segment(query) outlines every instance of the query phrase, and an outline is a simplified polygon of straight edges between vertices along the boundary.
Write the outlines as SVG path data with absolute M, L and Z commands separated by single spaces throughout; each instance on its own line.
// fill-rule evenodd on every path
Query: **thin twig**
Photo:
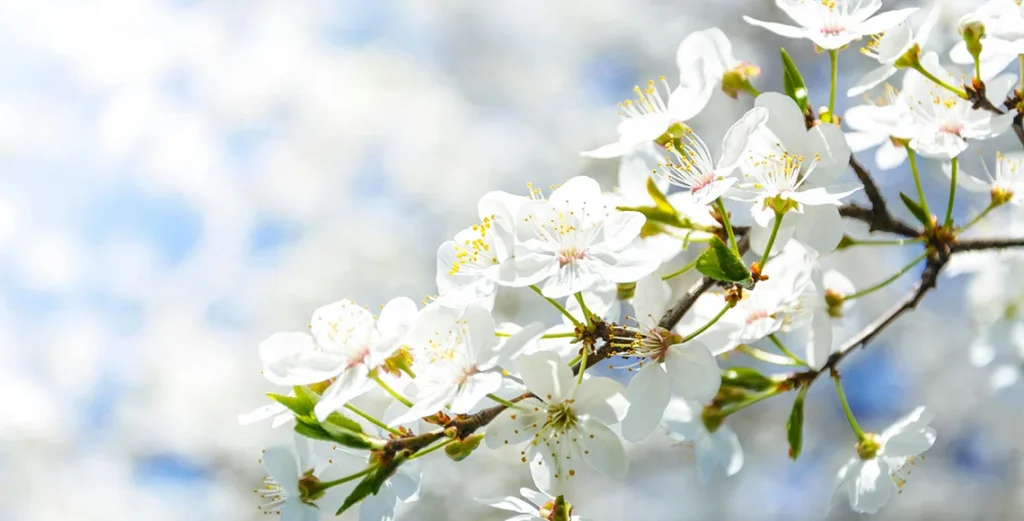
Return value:
M 955 244 L 951 246 L 951 253 L 995 249 L 1004 249 L 1018 247 L 1024 247 L 1024 238 L 993 238 L 991 239 L 968 239 L 960 240 Z
M 844 217 L 862 221 L 868 224 L 870 231 L 878 231 L 890 233 L 910 238 L 916 238 L 921 236 L 922 232 L 912 227 L 888 213 L 877 213 L 872 209 L 851 203 L 843 205 L 839 208 L 840 214 Z

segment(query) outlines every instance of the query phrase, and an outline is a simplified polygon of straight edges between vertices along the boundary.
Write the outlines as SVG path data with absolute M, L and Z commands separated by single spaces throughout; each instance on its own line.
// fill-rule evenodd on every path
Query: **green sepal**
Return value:
M 900 197 L 903 203 L 913 215 L 916 218 L 925 226 L 927 227 L 931 226 L 931 216 L 919 204 L 904 193 L 900 191 Z
M 784 92 L 795 101 L 802 112 L 806 113 L 810 110 L 810 106 L 806 84 L 796 65 L 784 48 L 780 48 L 780 52 L 784 68 Z

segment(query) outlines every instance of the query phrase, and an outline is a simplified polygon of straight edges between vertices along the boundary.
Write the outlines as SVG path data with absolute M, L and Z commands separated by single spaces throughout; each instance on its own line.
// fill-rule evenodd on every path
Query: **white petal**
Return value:
M 314 311 L 310 324 L 310 332 L 320 346 L 326 349 L 336 348 L 341 349 L 355 349 L 362 346 L 373 344 L 374 336 L 376 330 L 374 317 L 368 310 L 348 300 L 343 300 L 318 308 Z
M 831 253 L 838 246 L 844 233 L 844 223 L 837 207 L 830 205 L 822 205 L 820 206 L 805 206 L 804 213 L 796 221 L 795 235 L 803 244 L 822 254 Z
M 922 156 L 935 159 L 949 160 L 968 149 L 968 144 L 966 140 L 956 135 L 947 132 L 931 131 L 926 131 L 916 136 L 911 140 L 910 147 L 915 151 Z
M 683 344 L 677 344 L 670 347 L 665 357 L 665 368 L 677 394 L 683 398 L 701 403 L 708 403 L 717 393 L 721 384 L 721 376 L 716 359 L 704 344 L 694 341 Z
M 263 463 L 269 474 L 286 493 L 291 497 L 297 496 L 298 488 L 298 476 L 300 471 L 294 454 L 290 448 L 286 446 L 275 446 L 266 450 L 263 455 Z
M 334 353 L 319 350 L 313 337 L 304 333 L 276 333 L 260 344 L 259 351 L 263 366 L 263 375 L 272 383 L 289 386 L 316 383 L 333 377 L 344 368 L 344 360 Z
M 860 152 L 880 145 L 889 139 L 883 134 L 878 134 L 866 132 L 850 131 L 845 133 L 846 140 L 851 149 L 855 152 Z
M 895 146 L 891 141 L 887 140 L 879 146 L 876 152 L 875 159 L 877 167 L 882 170 L 892 170 L 902 165 L 907 159 L 907 154 L 905 148 Z
M 885 64 L 872 70 L 858 80 L 847 92 L 847 97 L 852 97 L 860 95 L 877 86 L 882 84 L 894 75 L 898 70 L 891 65 Z
M 776 23 L 760 21 L 747 16 L 743 16 L 744 21 L 750 24 L 764 28 L 774 33 L 785 37 L 794 38 L 808 38 L 809 34 L 808 30 L 803 28 Z
M 633 302 L 634 312 L 638 322 L 648 327 L 653 327 L 665 312 L 671 295 L 671 288 L 657 275 L 649 275 L 637 281 Z
M 275 416 L 285 413 L 291 414 L 285 405 L 276 402 L 260 407 L 250 412 L 238 415 L 238 421 L 240 425 L 247 425 L 268 419 Z
M 845 482 L 850 501 L 851 508 L 858 512 L 871 514 L 876 512 L 887 503 L 894 486 L 890 479 L 888 468 L 879 458 L 857 462 L 849 467 L 848 474 Z
M 524 487 L 519 490 L 521 495 L 535 505 L 542 506 L 548 501 L 553 499 L 555 499 L 541 492 Z
M 486 505 L 496 508 L 508 511 L 524 514 L 534 514 L 538 513 L 538 507 L 530 504 L 520 498 L 511 496 L 499 499 L 478 499 L 477 501 Z
M 507 409 L 494 419 L 486 429 L 485 440 L 489 448 L 497 448 L 504 445 L 516 445 L 533 437 L 536 430 L 530 427 L 534 424 L 543 424 L 546 418 L 547 410 L 545 404 L 534 398 L 528 398 L 517 403 L 516 407 Z
M 671 433 L 676 435 L 683 441 L 695 441 L 707 431 L 701 419 L 703 406 L 695 402 L 690 402 L 678 397 L 673 397 L 666 408 L 662 423 L 663 427 Z
M 767 128 L 780 140 L 787 145 L 805 139 L 807 133 L 804 116 L 797 104 L 789 97 L 783 94 L 775 92 L 768 92 L 758 96 L 755 102 L 756 107 L 762 107 L 768 109 L 769 117 L 766 123 Z
M 614 479 L 623 479 L 627 475 L 629 462 L 621 442 L 617 435 L 610 429 L 596 420 L 588 419 L 583 422 L 580 432 L 580 444 L 584 450 L 583 457 L 592 466 L 605 475 Z
M 607 425 L 616 423 L 625 416 L 629 406 L 625 396 L 625 390 L 621 384 L 609 378 L 593 377 L 583 381 L 576 389 L 573 397 L 573 408 L 579 415 L 595 419 Z
M 519 374 L 527 388 L 546 403 L 559 403 L 572 396 L 575 385 L 573 373 L 567 365 L 562 363 L 555 354 L 543 352 L 524 356 L 519 359 Z
M 397 498 L 386 482 L 381 488 L 377 494 L 369 496 L 359 504 L 359 521 L 394 521 L 394 515 Z
M 368 391 L 371 386 L 367 367 L 358 365 L 344 371 L 325 391 L 321 399 L 314 408 L 314 413 L 318 420 L 324 420 L 333 412 L 337 411 L 346 403 L 356 397 Z
M 482 370 L 492 368 L 497 358 L 497 347 L 499 343 L 499 339 L 494 333 L 496 329 L 495 323 L 490 312 L 479 305 L 471 304 L 463 312 L 460 317 L 463 325 L 463 339 L 466 344 L 470 361 Z
M 626 397 L 630 404 L 626 417 L 622 421 L 622 435 L 627 441 L 638 442 L 647 438 L 659 424 L 671 397 L 671 388 L 668 376 L 659 363 L 650 362 L 638 371 L 630 381 L 626 391 Z
M 726 425 L 722 425 L 715 433 L 711 433 L 710 436 L 714 450 L 720 464 L 725 472 L 726 476 L 732 476 L 739 472 L 742 468 L 744 461 L 744 454 L 738 438 L 734 431 Z
M 911 14 L 918 10 L 916 8 L 908 8 L 884 12 L 866 20 L 857 26 L 855 30 L 863 35 L 868 35 L 881 33 L 893 28 L 905 20 Z
M 314 507 L 296 500 L 297 501 L 288 501 L 281 509 L 280 517 L 282 521 L 319 521 L 320 517 L 319 510 Z
M 723 173 L 732 171 L 739 163 L 748 149 L 751 137 L 757 130 L 765 125 L 770 114 L 767 108 L 755 107 L 748 112 L 730 127 L 723 140 L 722 152 L 716 168 Z
M 532 478 L 537 489 L 546 494 L 553 496 L 562 495 L 564 491 L 564 481 L 567 476 L 563 473 L 559 473 L 559 478 L 555 477 L 560 465 L 560 451 L 563 444 L 555 445 L 555 450 L 546 450 L 548 446 L 537 447 L 530 457 L 529 464 Z M 551 456 L 553 451 L 556 456 Z
M 393 299 L 386 304 L 382 310 L 377 321 L 377 327 L 383 337 L 396 340 L 402 337 L 409 329 L 415 321 L 418 311 L 417 305 L 410 299 L 406 297 L 399 297 Z
M 646 221 L 646 217 L 639 212 L 625 211 L 611 213 L 604 221 L 603 228 L 603 247 L 613 250 L 617 250 L 622 249 L 639 236 L 642 229 Z
M 587 151 L 580 152 L 582 156 L 600 159 L 604 159 L 624 156 L 632 152 L 636 149 L 636 144 L 631 142 L 618 141 Z
M 503 378 L 501 374 L 496 372 L 485 372 L 471 375 L 465 381 L 452 400 L 450 406 L 451 411 L 457 414 L 464 414 L 469 412 L 488 394 L 496 392 L 501 388 Z

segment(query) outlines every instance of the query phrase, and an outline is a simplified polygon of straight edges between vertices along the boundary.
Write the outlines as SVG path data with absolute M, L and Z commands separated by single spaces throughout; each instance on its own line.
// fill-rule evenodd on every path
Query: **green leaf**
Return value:
M 795 400 L 793 406 L 791 413 L 786 425 L 789 445 L 789 456 L 792 460 L 796 460 L 799 456 L 802 448 L 802 431 L 804 419 L 804 403 L 806 394 L 809 388 L 806 386 L 801 387 Z
M 312 439 L 331 442 L 335 441 L 330 434 L 320 427 L 311 425 L 307 423 L 298 422 L 295 426 L 294 431 L 303 436 Z
M 742 283 L 748 282 L 751 277 L 750 273 L 740 257 L 725 244 L 721 239 L 716 236 L 710 242 L 710 247 L 698 258 L 696 267 L 699 272 L 713 279 L 727 282 Z
M 656 206 L 624 207 L 615 208 L 620 211 L 634 211 L 642 214 L 647 218 L 648 222 L 653 222 L 665 224 L 675 227 L 681 228 L 685 228 L 689 227 L 686 222 L 682 221 L 676 214 L 667 212 Z
M 931 226 L 931 217 L 919 204 L 904 193 L 900 191 L 900 197 L 904 204 L 908 209 L 923 225 L 927 227 Z
M 772 388 L 776 386 L 775 382 L 754 369 L 745 367 L 733 367 L 722 372 L 722 384 L 728 386 L 737 387 L 754 391 L 764 391 Z
M 312 413 L 315 403 L 300 395 L 294 397 L 272 393 L 267 393 L 267 396 L 286 407 L 298 416 L 307 416 Z
M 362 433 L 362 429 L 360 425 L 354 421 L 335 411 L 324 421 L 320 423 L 321 429 L 329 435 L 333 441 L 346 447 L 363 450 L 368 450 L 376 448 L 379 444 L 373 443 L 374 439 Z
M 648 176 L 646 187 L 649 194 L 655 202 L 655 207 L 666 213 L 676 216 L 678 213 L 668 200 L 665 194 L 658 187 L 653 176 Z
M 408 452 L 403 451 L 396 454 L 386 465 L 382 464 L 366 476 L 353 490 L 335 514 L 339 516 L 347 510 L 370 495 L 376 495 L 384 484 L 409 457 Z
M 788 53 L 784 48 L 780 48 L 780 52 L 784 68 L 784 89 L 786 94 L 796 102 L 801 111 L 806 112 L 810 109 L 810 104 L 808 98 L 808 91 L 804 79 Z

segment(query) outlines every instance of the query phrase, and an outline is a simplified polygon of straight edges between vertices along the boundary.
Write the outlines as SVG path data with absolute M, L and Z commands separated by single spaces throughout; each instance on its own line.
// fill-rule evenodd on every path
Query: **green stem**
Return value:
M 809 364 L 793 353 L 780 341 L 774 333 L 769 335 L 769 340 L 785 355 L 791 359 L 798 364 L 806 367 L 810 367 Z
M 337 480 L 324 482 L 320 482 L 316 485 L 317 491 L 323 491 L 333 487 L 362 477 L 374 471 L 378 467 L 374 466 L 371 466 L 357 473 L 343 477 Z
M 916 154 L 911 147 L 908 144 L 904 145 L 907 152 L 916 187 L 920 201 L 920 205 L 927 215 L 931 215 L 923 189 L 922 184 L 920 180 L 920 176 L 916 158 Z
M 734 231 L 731 225 L 728 215 L 721 197 L 719 197 L 715 202 L 717 208 L 722 218 L 723 225 L 726 229 L 731 249 L 739 256 L 739 250 L 737 240 L 736 242 Z
M 560 304 L 555 300 L 548 297 L 544 296 L 541 289 L 535 285 L 528 286 L 539 295 L 541 296 L 565 316 L 570 319 L 572 323 L 576 326 L 580 326 L 581 322 L 570 313 Z
M 990 205 L 969 222 L 962 228 L 958 232 L 958 234 L 963 232 L 974 225 L 979 222 L 992 211 L 1000 205 L 996 205 L 990 204 Z
M 745 80 L 747 81 L 742 82 L 740 86 L 743 90 L 755 98 L 759 96 L 761 93 L 749 80 Z
M 1020 85 L 1021 93 L 1024 94 L 1024 54 L 1019 55 L 1020 69 Z
M 389 426 L 365 412 L 350 404 L 346 403 L 344 407 L 376 426 L 398 436 L 405 436 L 402 432 Z
M 539 338 L 543 339 L 572 338 L 576 336 L 576 332 L 567 332 L 563 333 L 554 333 L 544 334 Z M 495 331 L 495 336 L 506 338 L 512 337 L 514 335 L 511 333 L 499 332 Z
M 782 222 L 784 215 L 783 213 L 776 211 L 775 214 L 775 218 L 773 228 L 766 247 L 762 255 L 762 257 L 759 263 L 759 267 L 763 270 L 772 249 Z
M 979 81 L 982 81 L 980 54 L 974 57 L 974 78 Z
M 838 49 L 829 50 L 831 65 L 831 82 L 829 103 L 828 110 L 829 117 L 831 123 L 837 121 L 834 114 L 836 97 L 838 69 Z
M 890 277 L 879 283 L 873 286 L 843 297 L 843 301 L 848 301 L 870 294 L 887 286 L 905 274 L 929 255 L 927 251 L 917 257 L 910 263 Z
M 954 206 L 955 196 L 957 187 L 958 157 L 953 157 L 951 164 L 951 181 L 949 197 L 944 223 L 945 228 L 951 228 L 953 221 L 952 215 Z
M 720 312 L 708 322 L 695 331 L 684 337 L 679 343 L 685 343 L 695 338 L 707 330 L 724 316 L 733 306 L 732 304 L 727 304 Z
M 834 380 L 838 396 L 849 424 L 858 440 L 864 440 L 866 435 L 857 422 L 850 408 L 846 397 L 841 385 L 838 373 L 834 374 Z
M 694 268 L 700 259 L 696 259 L 690 263 L 689 263 L 678 270 L 669 274 L 662 276 L 662 280 L 666 281 L 676 277 L 684 274 Z
M 375 374 L 371 375 L 371 379 L 379 385 L 382 389 L 393 397 L 407 407 L 412 407 L 413 403 L 409 400 L 393 389 L 378 376 Z
M 962 99 L 969 99 L 967 93 L 963 90 L 948 84 L 928 71 L 919 63 L 917 63 L 911 67 L 931 81 L 943 88 L 955 94 Z
M 427 455 L 433 452 L 443 448 L 456 440 L 454 438 L 450 438 L 445 441 L 434 445 L 418 452 L 410 457 L 409 460 L 416 459 Z
M 586 305 L 581 291 L 574 294 L 577 301 L 580 305 L 585 319 L 588 326 L 592 326 L 594 322 L 593 318 L 593 314 Z
M 789 358 L 764 351 L 748 344 L 741 344 L 735 349 L 758 360 L 775 365 L 786 366 L 800 365 Z
M 504 405 L 507 407 L 513 407 L 516 405 L 512 402 L 504 399 L 496 395 L 490 393 L 485 396 L 497 403 Z
M 578 363 L 583 359 L 583 355 L 581 354 L 575 357 L 570 361 L 568 365 L 571 367 L 575 366 Z
M 720 415 L 724 418 L 761 401 L 779 394 L 783 391 L 778 386 L 762 393 L 751 396 L 745 400 L 737 403 L 727 408 L 721 410 Z

